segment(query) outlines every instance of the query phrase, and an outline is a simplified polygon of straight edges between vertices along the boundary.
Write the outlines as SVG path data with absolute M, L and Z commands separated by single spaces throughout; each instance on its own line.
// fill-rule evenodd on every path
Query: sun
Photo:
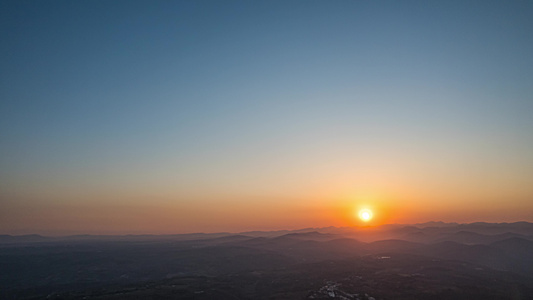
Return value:
M 368 209 L 363 209 L 359 211 L 359 216 L 362 221 L 367 222 L 371 220 L 373 216 L 372 211 Z

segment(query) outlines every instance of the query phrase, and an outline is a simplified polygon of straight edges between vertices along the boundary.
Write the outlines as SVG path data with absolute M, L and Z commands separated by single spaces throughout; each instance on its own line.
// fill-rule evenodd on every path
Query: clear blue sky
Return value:
M 532 1 L 1 1 L 0 8 L 0 231 L 5 233 L 46 232 L 138 232 L 207 231 L 342 224 L 329 215 L 317 219 L 315 210 L 343 207 L 350 201 L 380 201 L 382 206 L 398 207 L 401 201 L 411 203 L 405 215 L 423 206 L 428 219 L 459 220 L 521 220 L 533 217 L 533 5 Z M 278 216 L 290 211 L 291 216 L 270 219 L 248 212 L 264 210 Z M 146 224 L 160 214 L 165 221 L 159 225 L 132 228 L 132 224 Z M 217 208 L 237 206 L 238 213 Z M 434 214 L 449 202 L 452 209 Z M 145 209 L 153 209 L 152 215 L 142 216 Z M 396 216 L 391 221 L 415 220 Z M 485 213 L 473 214 L 477 208 L 487 209 Z

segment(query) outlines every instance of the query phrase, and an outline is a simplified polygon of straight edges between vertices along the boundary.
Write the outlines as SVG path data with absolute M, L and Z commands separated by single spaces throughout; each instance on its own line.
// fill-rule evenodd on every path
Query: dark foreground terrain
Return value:
M 520 222 L 496 224 L 483 223 L 463 224 L 435 223 L 419 224 L 412 226 L 388 225 L 375 228 L 324 228 L 293 231 L 174 235 L 162 236 L 75 236 L 56 238 L 37 236 L 0 236 L 0 299 L 433 299 L 533 299 L 533 224 Z

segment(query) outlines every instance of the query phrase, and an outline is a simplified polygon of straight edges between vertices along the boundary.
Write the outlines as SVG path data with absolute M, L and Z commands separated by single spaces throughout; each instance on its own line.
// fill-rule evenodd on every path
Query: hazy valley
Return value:
M 18 236 L 0 235 L 0 287 L 2 299 L 252 299 L 533 299 L 533 224 L 524 222 L 512 223 L 482 223 L 462 224 L 433 222 L 413 225 L 386 225 L 375 227 L 333 228 L 311 228 L 293 231 L 285 231 L 200 234 L 104 236 L 85 235 L 61 237 L 47 237 L 36 235 Z

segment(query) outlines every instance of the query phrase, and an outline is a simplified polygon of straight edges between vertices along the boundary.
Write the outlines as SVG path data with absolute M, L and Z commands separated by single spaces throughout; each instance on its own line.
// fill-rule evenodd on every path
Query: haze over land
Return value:
M 22 236 L 0 236 L 0 299 L 179 299 L 429 299 L 531 299 L 533 295 L 533 223 L 475 223 L 465 224 L 431 222 L 411 225 L 385 225 L 376 227 L 310 228 L 291 231 L 260 231 L 204 234 L 101 236 L 81 235 L 64 237 Z
M 357 213 L 362 208 L 372 209 L 374 217 L 366 225 L 374 226 L 393 223 L 411 224 L 436 220 L 448 222 L 533 222 L 533 2 L 529 1 L 149 1 L 1 1 L 0 16 L 0 234 L 70 235 L 75 234 L 164 234 L 361 226 Z

